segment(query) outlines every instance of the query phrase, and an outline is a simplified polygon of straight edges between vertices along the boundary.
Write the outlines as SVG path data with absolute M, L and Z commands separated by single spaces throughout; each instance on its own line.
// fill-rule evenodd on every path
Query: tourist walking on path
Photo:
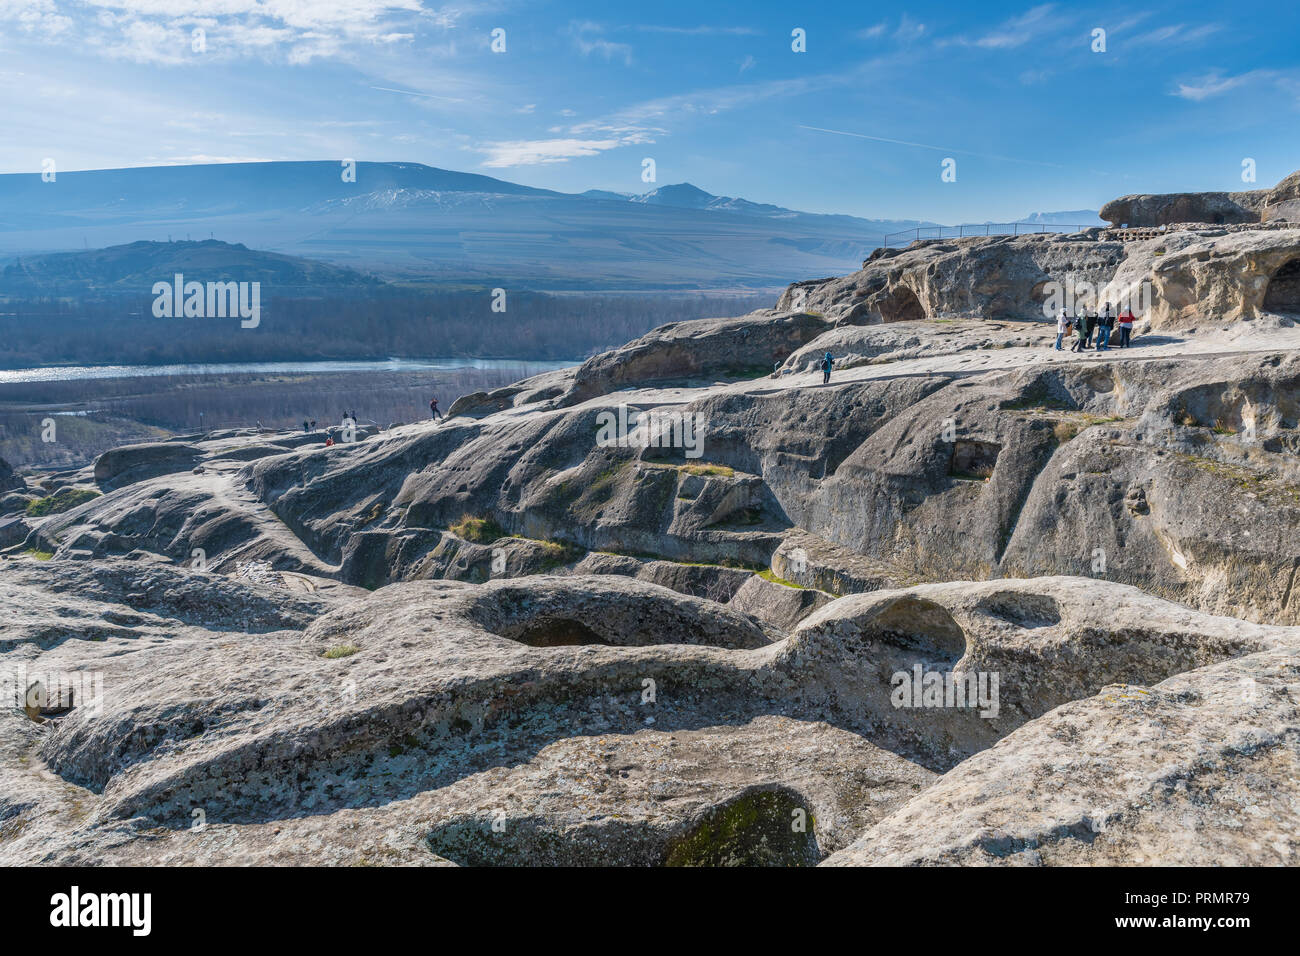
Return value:
M 824 375 L 823 380 L 823 384 L 828 384 L 833 366 L 834 360 L 832 355 L 828 350 L 825 355 L 821 363 L 821 368 Z
M 1119 347 L 1124 348 L 1128 348 L 1130 343 L 1131 335 L 1135 318 L 1131 308 L 1125 307 L 1124 311 L 1118 316 L 1119 332 Z
M 445 416 L 441 415 L 438 408 L 438 399 L 435 397 L 431 399 L 429 404 L 432 420 L 438 420 L 445 419 Z
M 1092 337 L 1097 325 L 1097 315 L 1095 311 L 1087 310 L 1085 306 L 1086 318 L 1086 335 L 1084 339 L 1084 349 L 1092 348 Z
M 1061 351 L 1063 339 L 1069 329 L 1069 322 L 1064 308 L 1061 308 L 1058 315 L 1057 320 L 1055 346 L 1055 350 Z
M 1081 310 L 1081 314 L 1076 317 L 1074 326 L 1075 340 L 1070 350 L 1072 352 L 1081 352 L 1087 348 L 1087 329 L 1086 310 Z

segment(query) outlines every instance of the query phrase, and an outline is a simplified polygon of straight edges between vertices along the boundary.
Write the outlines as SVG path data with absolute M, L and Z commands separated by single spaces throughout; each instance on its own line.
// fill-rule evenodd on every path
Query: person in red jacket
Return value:
M 1135 317 L 1130 308 L 1126 306 L 1118 317 L 1119 334 L 1119 347 L 1124 348 L 1129 347 Z

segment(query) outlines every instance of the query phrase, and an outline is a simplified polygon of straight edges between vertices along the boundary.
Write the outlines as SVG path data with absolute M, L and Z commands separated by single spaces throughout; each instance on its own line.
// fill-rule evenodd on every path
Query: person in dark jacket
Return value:
M 1080 352 L 1087 349 L 1087 327 L 1086 310 L 1081 309 L 1075 320 L 1074 328 L 1075 340 L 1070 350 L 1072 352 Z
M 832 354 L 828 350 L 825 355 L 821 363 L 821 368 L 824 375 L 823 380 L 823 384 L 828 384 L 834 361 Z
M 431 413 L 431 418 L 434 420 L 446 419 L 439 411 L 438 406 L 438 399 L 435 397 L 430 400 L 429 406 Z
M 1102 314 L 1099 318 L 1099 327 L 1097 347 L 1098 351 L 1105 350 L 1109 350 L 1109 340 L 1115 324 L 1115 319 L 1112 313 L 1110 303 L 1106 302 Z

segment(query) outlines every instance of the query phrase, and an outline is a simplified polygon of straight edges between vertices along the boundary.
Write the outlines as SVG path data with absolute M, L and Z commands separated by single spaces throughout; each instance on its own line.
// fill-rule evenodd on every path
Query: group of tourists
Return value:
M 1112 313 L 1110 302 L 1105 304 L 1100 314 L 1083 306 L 1079 307 L 1072 318 L 1063 307 L 1058 314 L 1055 345 L 1055 350 L 1062 350 L 1064 338 L 1069 335 L 1075 339 L 1069 351 L 1078 352 L 1090 349 L 1101 351 L 1109 350 L 1112 336 L 1118 327 L 1117 348 L 1129 348 L 1135 316 L 1128 306 L 1117 316 Z M 1093 343 L 1094 331 L 1097 337 L 1095 347 Z

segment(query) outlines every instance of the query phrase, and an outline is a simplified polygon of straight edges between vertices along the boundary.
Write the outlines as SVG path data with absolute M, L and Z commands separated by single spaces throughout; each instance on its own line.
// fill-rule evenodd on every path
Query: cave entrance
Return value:
M 1002 445 L 991 442 L 972 440 L 960 440 L 955 442 L 950 463 L 949 474 L 954 477 L 969 480 L 984 480 L 992 477 Z
M 908 286 L 900 285 L 892 290 L 888 297 L 881 302 L 880 309 L 882 320 L 886 323 L 923 320 L 927 317 L 924 308 L 915 293 Z
M 1296 257 L 1283 264 L 1270 279 L 1262 305 L 1264 310 L 1277 313 L 1300 314 L 1300 257 Z

